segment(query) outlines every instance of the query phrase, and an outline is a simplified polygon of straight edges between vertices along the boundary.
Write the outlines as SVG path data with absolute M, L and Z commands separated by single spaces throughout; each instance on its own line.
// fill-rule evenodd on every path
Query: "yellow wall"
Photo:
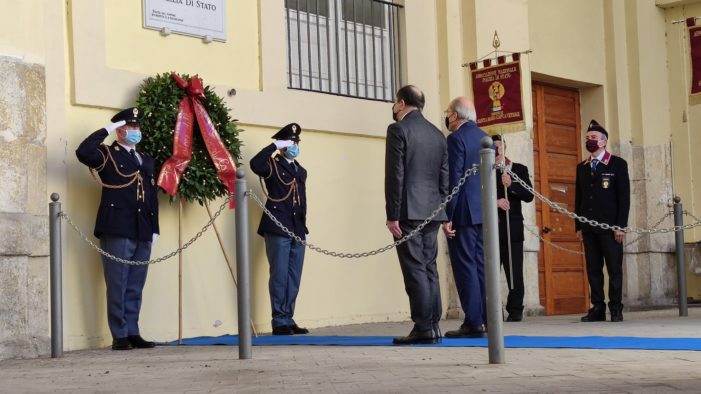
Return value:
M 65 108 L 67 150 L 65 167 L 68 177 L 64 207 L 84 231 L 91 232 L 100 192 L 85 168 L 76 161 L 73 152 L 85 135 L 105 125 L 116 108 L 131 104 L 143 77 L 170 70 L 199 75 L 227 100 L 234 118 L 241 118 L 244 164 L 267 143 L 279 126 L 297 120 L 304 129 L 300 162 L 308 169 L 309 239 L 315 244 L 331 250 L 354 252 L 378 248 L 393 241 L 385 228 L 383 189 L 384 169 L 384 132 L 390 121 L 390 104 L 287 90 L 285 68 L 284 10 L 282 1 L 266 1 L 260 14 L 257 0 L 227 2 L 229 41 L 205 44 L 199 39 L 174 34 L 166 37 L 141 27 L 141 2 L 73 0 L 67 4 L 71 12 L 65 56 L 70 69 L 65 92 L 73 103 Z M 295 315 L 300 324 L 314 327 L 371 321 L 404 320 L 408 318 L 408 303 L 395 251 L 360 260 L 340 260 L 308 251 Z M 218 335 L 237 332 L 235 289 L 215 235 L 211 230 L 183 254 L 183 336 Z M 97 254 L 68 231 L 65 252 L 66 323 L 67 349 L 106 345 L 110 339 L 106 324 L 102 272 Z M 174 340 L 178 334 L 178 259 L 172 259 L 149 268 L 140 326 L 145 337 L 161 340 Z M 250 223 L 253 319 L 258 331 L 270 330 L 270 310 L 267 286 L 268 270 L 262 239 L 255 232 L 262 211 L 250 200 Z M 407 70 L 409 79 L 428 92 L 427 116 L 439 122 L 438 86 L 432 84 L 437 72 L 426 74 L 431 68 L 437 70 L 437 59 L 423 56 L 425 50 L 437 51 L 435 34 L 413 37 L 406 56 L 421 60 L 421 66 Z M 152 254 L 156 258 L 178 247 L 178 208 L 162 196 L 160 221 L 162 234 Z M 209 219 L 205 210 L 198 205 L 185 205 L 182 216 L 183 241 L 188 241 Z M 226 210 L 217 222 L 229 256 L 235 258 L 233 211 Z M 407 11 L 407 19 L 416 21 L 436 10 L 429 1 Z M 247 173 L 248 185 L 262 196 L 256 176 Z M 448 259 L 440 252 L 442 287 L 446 290 L 445 266 Z M 237 88 L 236 97 L 225 96 L 228 88 Z M 222 201 L 215 201 L 210 206 L 216 210 Z M 216 319 L 224 324 L 215 328 Z M 121 56 L 128 47 L 131 54 Z
M 309 171 L 308 187 L 310 240 L 319 246 L 338 251 L 362 251 L 382 246 L 392 241 L 384 226 L 384 132 L 389 121 L 390 104 L 288 90 L 286 78 L 284 14 L 283 0 L 229 0 L 227 4 L 228 42 L 207 44 L 198 39 L 174 34 L 166 37 L 141 27 L 141 0 L 2 1 L 3 9 L 20 17 L 8 19 L 0 28 L 0 52 L 46 64 L 48 144 L 49 191 L 60 191 L 65 210 L 84 231 L 91 234 L 100 190 L 72 153 L 85 135 L 106 124 L 116 109 L 132 104 L 142 78 L 169 70 L 200 75 L 225 98 L 234 118 L 241 119 L 244 163 L 269 141 L 276 128 L 294 120 L 305 128 L 300 161 Z M 693 147 L 701 145 L 693 126 L 701 121 L 701 111 L 675 93 L 688 83 L 680 71 L 687 60 L 675 26 L 660 24 L 660 11 L 671 17 L 701 14 L 700 5 L 661 10 L 625 2 L 558 0 L 424 0 L 407 3 L 405 26 L 422 26 L 407 31 L 407 81 L 419 85 L 427 94 L 426 117 L 441 125 L 441 112 L 453 96 L 469 94 L 468 71 L 458 65 L 489 53 L 495 28 L 502 39 L 502 50 L 534 50 L 524 61 L 524 111 L 531 130 L 530 73 L 582 89 L 582 124 L 592 117 L 612 124 L 620 140 L 645 145 L 663 144 L 666 137 L 660 130 L 672 129 L 675 189 L 684 199 L 686 208 L 695 211 L 698 186 L 693 186 Z M 339 260 L 308 251 L 297 310 L 299 323 L 312 327 L 359 322 L 409 319 L 408 305 L 395 252 L 361 260 Z M 183 336 L 212 335 L 236 332 L 236 292 L 215 236 L 211 230 L 183 254 Z M 108 344 L 102 272 L 98 256 L 66 227 L 64 238 L 64 306 L 67 350 Z M 176 258 L 152 267 L 146 285 L 141 323 L 144 336 L 159 340 L 171 340 L 178 336 L 178 262 Z M 270 309 L 267 288 L 267 267 L 262 240 L 254 233 L 261 213 L 251 200 L 250 211 L 253 320 L 260 331 L 269 330 Z M 161 236 L 152 255 L 161 256 L 177 247 L 178 209 L 162 197 Z M 188 240 L 209 219 L 204 208 L 188 204 L 182 214 L 183 240 Z M 225 210 L 218 222 L 228 255 L 235 257 L 233 212 Z M 660 30 L 667 29 L 668 83 L 664 81 L 665 64 L 645 44 L 665 48 Z M 439 265 L 444 300 L 447 296 L 445 241 L 440 235 Z M 674 107 L 671 113 L 655 115 L 656 106 Z M 257 179 L 248 173 L 249 186 L 260 193 Z M 230 87 L 238 89 L 235 97 L 225 96 Z M 669 91 L 669 97 L 659 97 L 658 88 Z M 687 232 L 687 241 L 697 240 L 696 233 Z M 678 112 L 687 111 L 686 123 Z M 651 32 L 639 31 L 647 23 Z M 210 204 L 216 210 L 221 201 Z
M 695 147 L 701 146 L 701 139 L 696 131 L 701 123 L 701 105 L 690 105 L 688 95 L 691 75 L 689 54 L 688 31 L 684 24 L 672 24 L 671 21 L 701 14 L 701 4 L 695 4 L 682 7 L 670 8 L 666 10 L 667 21 L 666 26 L 668 44 L 667 48 L 669 88 L 668 92 L 671 105 L 671 134 L 674 174 L 674 185 L 675 193 L 681 197 L 685 209 L 697 213 L 701 207 L 701 185 L 693 180 L 701 176 L 695 161 Z M 701 233 L 697 230 L 685 232 L 687 242 L 694 242 L 700 240 Z M 690 221 L 690 217 L 684 220 Z
M 605 70 L 603 8 L 603 0 L 529 0 L 528 5 L 528 16 L 530 47 L 534 52 L 530 55 L 531 63 L 531 71 L 583 83 L 605 84 Z
M 6 16 L 0 26 L 0 53 L 4 56 L 12 56 L 20 58 L 27 62 L 44 64 L 45 60 L 46 47 L 45 12 L 41 12 L 46 0 L 30 0 L 18 2 L 11 0 L 0 0 L 0 8 Z
M 226 43 L 214 42 L 205 45 L 200 39 L 171 36 L 164 36 L 153 30 L 142 28 L 143 21 L 142 0 L 106 0 L 104 10 L 104 18 L 106 37 L 106 65 L 111 68 L 152 75 L 173 70 L 192 75 L 198 73 L 207 78 L 205 83 L 231 86 L 240 89 L 259 89 L 259 45 L 257 32 L 258 28 L 258 5 L 256 1 L 234 1 L 227 5 L 226 31 L 228 39 Z

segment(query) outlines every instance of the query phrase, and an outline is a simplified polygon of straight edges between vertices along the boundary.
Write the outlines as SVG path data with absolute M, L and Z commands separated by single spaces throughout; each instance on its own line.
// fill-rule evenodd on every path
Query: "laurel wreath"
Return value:
M 186 93 L 179 88 L 171 76 L 171 71 L 145 79 L 135 105 L 145 114 L 141 120 L 142 140 L 139 145 L 141 150 L 154 158 L 157 172 L 160 172 L 161 165 L 172 155 L 174 130 L 179 103 Z M 173 201 L 178 197 L 188 202 L 197 202 L 201 205 L 208 201 L 225 196 L 229 193 L 217 176 L 217 171 L 205 147 L 196 121 L 193 128 L 193 145 L 191 161 L 179 185 L 177 195 L 170 200 Z M 222 98 L 215 94 L 210 87 L 206 85 L 204 105 L 224 144 L 239 167 L 241 160 L 240 152 L 241 142 L 238 137 L 241 130 L 230 116 Z M 182 74 L 182 78 L 188 80 L 191 76 Z

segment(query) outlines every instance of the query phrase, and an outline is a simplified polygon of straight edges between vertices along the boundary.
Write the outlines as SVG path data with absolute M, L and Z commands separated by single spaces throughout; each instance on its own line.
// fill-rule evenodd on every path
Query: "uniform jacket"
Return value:
M 623 227 L 627 227 L 630 203 L 630 186 L 627 162 L 623 159 L 606 152 L 605 156 L 598 164 L 594 172 L 591 171 L 591 157 L 577 166 L 576 178 L 575 213 L 600 222 Z M 576 230 L 602 232 L 609 231 L 597 228 L 575 221 Z
M 271 158 L 271 154 L 277 150 L 275 144 L 270 144 L 264 148 L 250 160 L 250 167 L 255 174 L 263 178 L 269 197 L 266 203 L 266 208 L 287 228 L 303 239 L 309 232 L 306 226 L 307 205 L 305 184 L 307 177 L 307 171 L 295 160 L 297 171 L 282 155 L 278 154 Z M 258 230 L 258 234 L 262 236 L 267 233 L 285 236 L 289 237 L 264 212 L 262 216 Z M 290 191 L 290 182 L 296 181 L 296 192 L 291 193 L 284 201 L 277 202 L 271 200 L 278 200 L 287 196 Z
M 524 242 L 524 230 L 522 208 L 522 202 L 529 202 L 533 201 L 534 196 L 521 185 L 512 179 L 511 186 L 506 189 L 507 198 L 510 204 L 509 217 L 509 228 L 511 235 L 511 242 Z M 527 167 L 519 163 L 510 162 L 511 169 L 519 178 L 523 180 L 530 186 L 532 186 Z M 500 239 L 507 240 L 506 211 L 498 208 L 498 219 L 499 223 Z M 503 184 L 501 180 L 502 171 L 496 170 L 497 199 L 505 198 L 505 193 Z
M 127 150 L 122 147 L 115 141 L 110 147 L 103 144 L 104 139 L 109 135 L 105 129 L 100 129 L 88 136 L 79 146 L 76 151 L 77 158 L 82 163 L 92 168 L 98 168 L 105 165 L 98 173 L 102 183 L 109 185 L 122 185 L 129 182 L 133 178 L 126 178 L 118 174 L 107 154 L 108 150 L 122 174 L 129 174 L 138 170 L 143 180 L 143 188 L 144 196 L 143 201 L 137 198 L 137 181 L 125 188 L 115 189 L 103 187 L 101 199 L 97 215 L 94 235 L 99 238 L 102 234 L 106 234 L 134 239 L 141 241 L 151 241 L 153 233 L 159 233 L 158 205 L 155 166 L 153 158 L 139 151 L 142 161 L 140 166 L 134 160 Z
M 424 118 L 420 111 L 415 110 L 406 114 L 403 119 L 390 125 L 387 130 L 385 164 L 385 190 L 386 216 L 388 221 L 422 221 L 429 217 L 448 194 L 448 157 L 445 137 L 437 128 Z M 432 220 L 437 221 L 447 221 L 447 216 L 443 210 Z
M 479 165 L 480 161 L 479 152 L 481 148 L 480 140 L 487 135 L 472 120 L 462 124 L 459 129 L 454 131 L 448 136 L 447 140 L 450 168 L 450 190 L 452 191 L 467 170 L 475 164 Z M 448 218 L 454 226 L 482 224 L 481 188 L 479 175 L 468 177 L 465 184 L 447 206 Z

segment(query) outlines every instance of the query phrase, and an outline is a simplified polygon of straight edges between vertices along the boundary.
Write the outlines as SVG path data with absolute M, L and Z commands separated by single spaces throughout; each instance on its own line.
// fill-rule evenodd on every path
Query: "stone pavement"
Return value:
M 119 352 L 104 349 L 69 352 L 61 359 L 6 360 L 0 362 L 0 393 L 43 392 L 90 393 L 96 392 L 205 393 L 265 393 L 283 390 L 287 393 L 471 393 L 476 392 L 499 393 L 654 393 L 701 392 L 701 351 L 582 350 L 578 349 L 505 349 L 506 364 L 489 365 L 487 348 L 363 347 L 329 347 L 315 346 L 253 347 L 253 360 L 238 360 L 238 348 L 225 346 L 203 347 L 158 347 L 154 349 Z M 529 317 L 523 323 L 504 323 L 504 335 L 522 335 L 684 337 L 701 337 L 701 308 L 690 308 L 689 317 L 679 318 L 676 309 L 625 313 L 625 322 L 578 323 L 579 316 Z M 312 330 L 313 335 L 404 335 L 411 329 L 411 322 L 332 327 Z M 444 320 L 441 324 L 443 331 L 456 328 L 460 322 Z

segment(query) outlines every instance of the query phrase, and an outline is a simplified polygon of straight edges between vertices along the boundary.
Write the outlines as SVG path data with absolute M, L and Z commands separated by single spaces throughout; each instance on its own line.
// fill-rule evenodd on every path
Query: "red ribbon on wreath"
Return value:
M 225 186 L 230 194 L 234 193 L 236 173 L 236 165 L 230 153 L 222 141 L 203 104 L 205 97 L 202 79 L 196 75 L 187 82 L 175 73 L 171 73 L 172 77 L 180 88 L 186 92 L 187 96 L 182 99 L 179 104 L 174 133 L 173 152 L 171 157 L 163 164 L 158 180 L 158 185 L 172 197 L 176 194 L 182 177 L 190 162 L 192 153 L 193 112 L 198 125 L 207 150 L 217 170 L 218 177 Z M 234 200 L 231 200 L 230 207 L 234 209 Z

